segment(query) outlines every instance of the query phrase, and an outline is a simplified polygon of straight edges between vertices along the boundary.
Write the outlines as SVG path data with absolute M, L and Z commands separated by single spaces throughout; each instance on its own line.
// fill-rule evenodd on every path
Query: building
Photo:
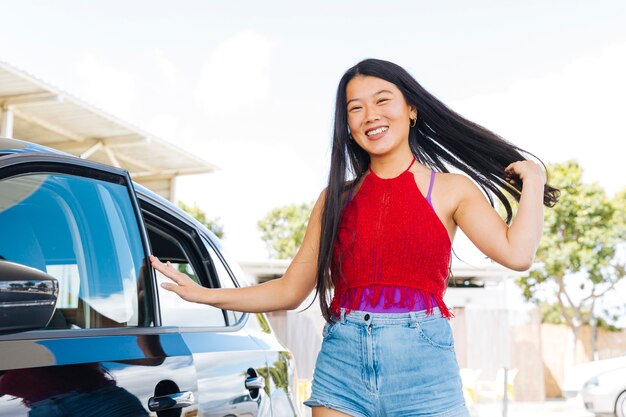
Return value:
M 7 63 L 0 61 L 0 136 L 25 140 L 60 150 L 87 159 L 125 169 L 129 172 L 133 180 L 153 190 L 171 201 L 175 200 L 176 178 L 181 175 L 208 173 L 216 170 L 215 166 L 157 137 L 111 115 Z

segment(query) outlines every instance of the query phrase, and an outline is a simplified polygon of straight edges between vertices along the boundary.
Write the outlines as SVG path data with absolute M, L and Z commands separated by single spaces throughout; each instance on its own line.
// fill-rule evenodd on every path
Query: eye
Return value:
M 359 106 L 354 106 L 350 108 L 349 107 L 348 111 L 351 112 L 359 110 L 363 107 Z
M 390 100 L 387 98 L 382 98 L 378 100 L 377 103 L 379 104 L 383 104 L 388 101 Z

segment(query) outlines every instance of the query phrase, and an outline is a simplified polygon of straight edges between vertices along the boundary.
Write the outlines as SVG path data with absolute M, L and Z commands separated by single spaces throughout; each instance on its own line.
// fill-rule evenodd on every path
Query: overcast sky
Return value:
M 178 197 L 188 203 L 197 203 L 212 217 L 220 216 L 225 227 L 226 244 L 238 259 L 258 259 L 267 256 L 255 222 L 274 206 L 314 200 L 326 183 L 334 97 L 337 82 L 345 70 L 363 58 L 374 57 L 391 60 L 407 68 L 421 84 L 454 109 L 551 163 L 576 158 L 582 163 L 588 180 L 599 181 L 611 194 L 626 185 L 623 172 L 626 135 L 626 3 L 622 1 L 373 1 L 359 0 L 300 2 L 288 1 L 49 1 L 1 1 L 0 58 L 106 111 L 183 148 L 222 168 L 209 176 L 181 178 L 178 184 Z

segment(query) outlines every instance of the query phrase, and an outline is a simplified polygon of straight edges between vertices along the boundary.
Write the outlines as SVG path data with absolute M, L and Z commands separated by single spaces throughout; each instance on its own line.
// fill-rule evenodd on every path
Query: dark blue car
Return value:
M 159 287 L 163 277 L 148 265 L 149 254 L 169 262 L 207 288 L 245 286 L 245 277 L 224 252 L 217 238 L 197 221 L 167 201 L 131 181 L 126 171 L 90 162 L 40 146 L 11 139 L 0 139 L 0 416 L 229 416 L 297 416 L 293 393 L 294 377 L 291 354 L 276 340 L 264 315 L 239 313 L 187 302 Z

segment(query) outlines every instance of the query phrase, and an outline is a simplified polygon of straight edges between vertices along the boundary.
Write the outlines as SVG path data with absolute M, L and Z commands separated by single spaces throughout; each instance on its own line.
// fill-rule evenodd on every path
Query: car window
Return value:
M 147 222 L 148 235 L 153 255 L 157 257 L 163 262 L 169 261 L 173 267 L 182 272 L 201 285 L 208 287 L 212 286 L 207 276 L 203 278 L 197 272 L 202 266 L 193 255 L 194 251 L 193 241 L 181 231 L 150 218 Z M 162 326 L 169 326 L 201 327 L 226 326 L 224 313 L 221 309 L 208 305 L 189 302 L 184 300 L 174 293 L 162 288 L 160 283 L 171 281 L 159 272 L 155 270 L 157 281 Z
M 61 174 L 38 174 L 23 175 L 0 180 L 0 257 L 41 270 L 56 278 L 59 284 L 59 293 L 54 316 L 48 328 L 105 328 L 143 325 L 147 318 L 141 313 L 144 309 L 138 295 L 143 276 L 142 263 L 145 257 L 135 213 L 127 187 L 116 177 L 112 181 Z
M 208 244 L 206 244 L 207 249 L 210 255 L 220 283 L 220 287 L 225 288 L 237 288 L 232 278 L 226 269 L 222 261 L 218 256 L 215 250 Z M 231 311 L 226 310 L 226 312 L 229 319 L 229 323 L 233 324 L 237 322 L 243 314 L 241 312 Z

